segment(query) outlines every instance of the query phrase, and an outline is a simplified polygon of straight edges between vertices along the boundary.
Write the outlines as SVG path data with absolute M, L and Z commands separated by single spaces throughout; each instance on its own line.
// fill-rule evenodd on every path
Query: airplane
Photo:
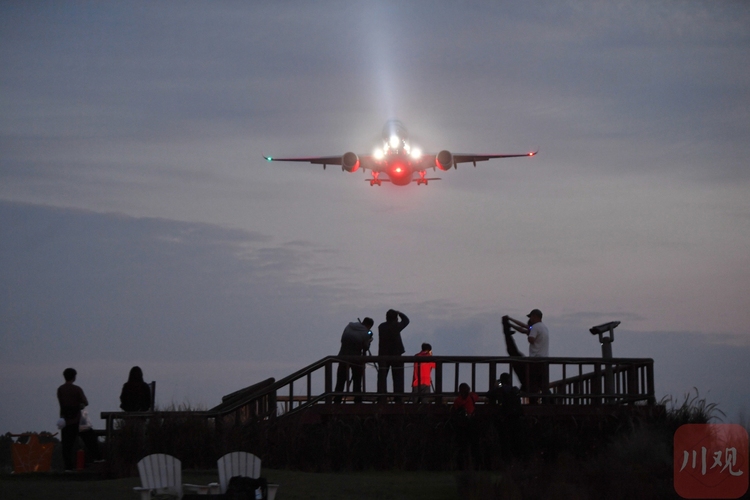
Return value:
M 384 126 L 382 136 L 383 145 L 369 155 L 358 155 L 352 152 L 347 152 L 340 156 L 302 157 L 280 158 L 263 155 L 267 161 L 300 162 L 308 162 L 312 164 L 322 164 L 324 169 L 329 165 L 341 165 L 342 171 L 355 172 L 361 168 L 364 172 L 369 169 L 373 177 L 364 180 L 372 185 L 381 186 L 384 181 L 399 186 L 405 186 L 414 181 L 419 185 L 428 185 L 428 181 L 442 180 L 438 177 L 426 177 L 429 168 L 447 171 L 451 168 L 457 169 L 459 163 L 472 163 L 476 168 L 476 163 L 495 158 L 530 157 L 535 156 L 538 151 L 521 154 L 456 154 L 444 149 L 436 154 L 423 154 L 419 148 L 411 146 L 407 130 L 403 123 L 397 120 L 389 120 Z M 382 179 L 381 174 L 387 177 Z

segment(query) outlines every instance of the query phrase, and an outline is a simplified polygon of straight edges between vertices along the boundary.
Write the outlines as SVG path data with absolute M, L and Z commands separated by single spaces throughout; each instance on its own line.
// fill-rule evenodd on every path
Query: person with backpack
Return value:
M 341 347 L 338 354 L 341 356 L 364 356 L 369 349 L 372 338 L 371 329 L 375 322 L 370 317 L 365 317 L 363 321 L 351 322 L 345 328 L 341 338 Z M 364 371 L 364 358 L 363 361 L 354 363 L 350 362 L 340 361 L 338 365 L 335 392 L 340 393 L 344 391 L 349 375 L 350 370 L 352 375 L 352 392 L 356 394 L 354 399 L 355 403 L 361 402 L 362 382 Z M 343 398 L 340 394 L 334 397 L 334 403 L 341 403 Z

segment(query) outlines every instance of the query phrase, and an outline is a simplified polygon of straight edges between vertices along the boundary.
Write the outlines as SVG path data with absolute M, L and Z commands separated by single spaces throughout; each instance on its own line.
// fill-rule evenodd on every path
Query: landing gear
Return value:
M 382 181 L 378 178 L 379 176 L 379 172 L 373 171 L 372 174 L 373 178 L 369 180 L 370 186 L 376 185 L 380 186 L 382 185 Z
M 416 181 L 417 185 L 423 184 L 428 185 L 428 180 L 429 179 L 425 178 L 426 172 L 427 171 L 419 171 L 419 177 Z

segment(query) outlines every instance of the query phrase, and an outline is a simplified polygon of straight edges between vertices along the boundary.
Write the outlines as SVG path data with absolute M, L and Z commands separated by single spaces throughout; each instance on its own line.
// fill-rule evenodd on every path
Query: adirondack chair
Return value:
M 176 494 L 181 499 L 183 494 L 182 489 L 182 484 L 181 461 L 173 456 L 162 454 L 153 454 L 145 457 L 140 460 L 137 465 L 142 485 L 142 487 L 134 487 L 134 491 L 138 492 L 141 496 L 141 500 L 150 500 L 153 491 L 159 494 L 163 493 Z
M 217 465 L 219 476 L 219 485 L 221 494 L 226 492 L 230 479 L 235 476 L 242 476 L 256 479 L 260 477 L 261 471 L 261 459 L 250 453 L 244 452 L 233 452 L 223 456 L 217 461 Z
M 225 494 L 231 477 L 240 476 L 248 477 L 256 479 L 260 477 L 261 469 L 261 459 L 252 454 L 245 452 L 233 452 L 223 456 L 217 461 L 217 465 L 219 476 L 219 483 L 211 483 L 208 485 L 200 485 L 184 484 L 185 489 L 199 493 L 218 494 Z M 278 488 L 278 484 L 268 484 L 268 499 L 273 500 Z

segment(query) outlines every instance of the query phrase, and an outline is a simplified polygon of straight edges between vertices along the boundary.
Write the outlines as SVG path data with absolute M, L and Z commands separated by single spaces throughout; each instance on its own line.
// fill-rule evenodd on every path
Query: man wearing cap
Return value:
M 526 324 L 508 316 L 503 317 L 508 319 L 509 325 L 513 330 L 526 335 L 529 343 L 529 357 L 549 357 L 549 332 L 547 327 L 542 322 L 542 312 L 538 309 L 534 309 L 527 315 L 528 319 Z
M 508 355 L 512 357 L 524 357 L 517 347 L 512 336 L 515 331 L 526 335 L 529 343 L 529 357 L 549 357 L 549 332 L 546 326 L 542 322 L 542 312 L 538 309 L 534 309 L 527 315 L 528 319 L 526 324 L 508 316 L 503 316 L 502 321 Z M 510 364 L 521 382 L 522 390 L 534 393 L 539 392 L 548 393 L 549 379 L 548 364 L 514 364 Z M 531 404 L 536 403 L 535 399 L 531 399 Z

